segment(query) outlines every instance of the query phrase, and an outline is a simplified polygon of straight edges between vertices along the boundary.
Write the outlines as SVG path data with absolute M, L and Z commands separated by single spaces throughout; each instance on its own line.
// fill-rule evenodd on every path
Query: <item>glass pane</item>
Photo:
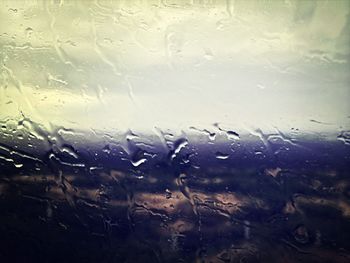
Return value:
M 0 262 L 350 262 L 350 132 L 349 1 L 217 1 L 213 0 L 95 1 L 3 1 L 0 6 Z

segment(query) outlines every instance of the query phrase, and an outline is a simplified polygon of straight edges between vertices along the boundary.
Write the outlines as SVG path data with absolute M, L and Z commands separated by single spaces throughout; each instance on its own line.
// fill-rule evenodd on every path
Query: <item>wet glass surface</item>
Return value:
M 350 156 L 349 1 L 64 1 L 1 1 L 0 6 L 0 262 L 350 262 Z

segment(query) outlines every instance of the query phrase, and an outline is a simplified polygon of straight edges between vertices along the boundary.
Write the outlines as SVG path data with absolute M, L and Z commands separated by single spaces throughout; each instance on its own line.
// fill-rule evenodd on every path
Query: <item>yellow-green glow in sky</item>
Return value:
M 349 72 L 350 26 L 350 1 L 139 1 L 62 1 L 2 1 L 0 5 L 0 119 L 14 118 L 22 112 L 34 121 L 42 123 L 52 123 L 80 129 L 122 130 L 129 128 L 140 130 L 152 130 L 154 126 L 179 130 L 193 126 L 206 127 L 218 121 L 229 127 L 238 128 L 245 126 L 264 127 L 277 127 L 283 130 L 298 128 L 302 130 L 329 131 L 350 128 L 350 76 Z M 320 124 L 309 120 L 315 120 L 326 124 Z

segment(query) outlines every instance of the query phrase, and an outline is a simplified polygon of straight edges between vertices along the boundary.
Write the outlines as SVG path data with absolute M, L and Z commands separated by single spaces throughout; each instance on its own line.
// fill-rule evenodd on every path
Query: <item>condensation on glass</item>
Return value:
M 0 9 L 0 262 L 310 262 L 350 262 L 350 145 L 350 92 L 349 87 L 350 1 L 195 1 L 61 1 L 1 1 Z

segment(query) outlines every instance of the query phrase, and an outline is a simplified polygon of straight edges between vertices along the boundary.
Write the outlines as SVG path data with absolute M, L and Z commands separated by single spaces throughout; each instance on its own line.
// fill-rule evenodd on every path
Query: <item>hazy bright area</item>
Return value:
M 178 130 L 187 129 L 191 126 L 202 128 L 208 127 L 217 122 L 226 127 L 235 128 L 258 127 L 269 129 L 276 127 L 287 132 L 294 128 L 304 131 L 338 132 L 350 128 L 350 76 L 349 72 L 350 26 L 350 1 L 125 1 L 0 1 L 0 120 L 19 118 L 23 114 L 35 122 L 46 125 L 50 123 L 77 129 L 124 130 L 129 128 L 142 131 L 151 131 L 156 127 Z

